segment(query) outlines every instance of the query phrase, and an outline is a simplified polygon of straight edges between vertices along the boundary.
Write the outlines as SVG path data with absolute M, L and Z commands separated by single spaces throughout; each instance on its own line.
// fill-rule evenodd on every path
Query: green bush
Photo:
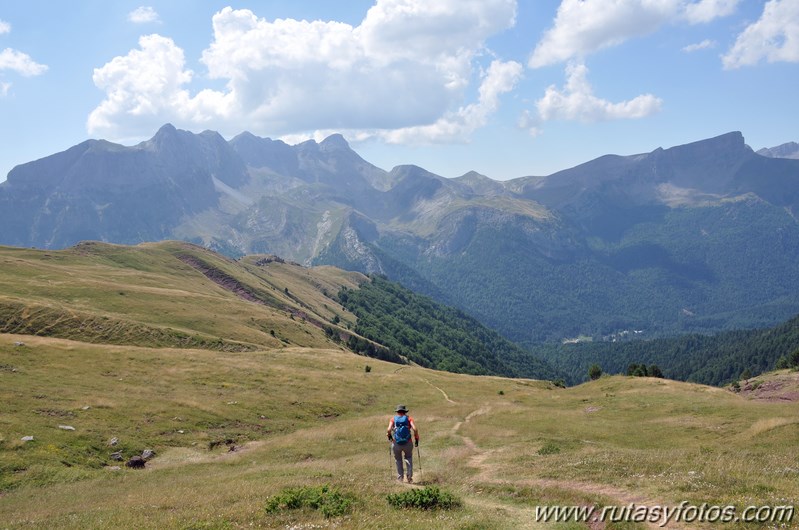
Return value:
M 560 448 L 552 442 L 547 442 L 538 450 L 538 454 L 543 456 L 546 455 L 556 454 L 560 452 Z
M 413 508 L 425 510 L 440 509 L 449 509 L 456 508 L 461 506 L 461 501 L 450 493 L 442 491 L 438 488 L 433 486 L 428 486 L 421 489 L 415 489 L 395 494 L 389 494 L 386 499 L 390 505 L 396 508 Z
M 265 509 L 267 513 L 274 513 L 279 511 L 308 508 L 321 511 L 326 518 L 343 515 L 350 512 L 355 499 L 353 495 L 344 493 L 327 485 L 315 487 L 288 488 L 268 500 Z

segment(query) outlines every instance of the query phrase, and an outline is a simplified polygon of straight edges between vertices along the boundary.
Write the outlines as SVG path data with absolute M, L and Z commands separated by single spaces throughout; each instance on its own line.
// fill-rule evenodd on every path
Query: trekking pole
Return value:
M 422 475 L 422 465 L 420 451 L 418 444 L 416 446 L 417 450 L 417 454 L 419 465 L 419 475 Z
M 389 444 L 390 466 L 390 480 L 394 480 L 395 471 L 394 468 L 394 458 L 393 453 L 392 446 L 393 445 Z

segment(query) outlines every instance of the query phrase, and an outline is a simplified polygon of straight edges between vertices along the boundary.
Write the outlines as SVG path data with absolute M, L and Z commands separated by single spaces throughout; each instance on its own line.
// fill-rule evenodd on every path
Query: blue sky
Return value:
M 7 0 L 0 7 L 0 181 L 13 166 L 60 151 L 89 138 L 103 138 L 129 145 L 150 137 L 163 122 L 197 132 L 211 128 L 229 138 L 243 131 L 294 143 L 340 131 L 363 157 L 384 169 L 409 162 L 450 178 L 474 170 L 496 179 L 548 174 L 608 153 L 635 154 L 740 130 L 754 149 L 799 140 L 799 0 L 347 0 L 244 1 L 237 3 L 206 1 Z

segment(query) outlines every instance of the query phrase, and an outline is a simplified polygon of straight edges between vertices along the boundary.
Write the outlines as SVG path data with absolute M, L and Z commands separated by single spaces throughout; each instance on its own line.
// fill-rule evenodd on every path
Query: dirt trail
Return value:
M 457 404 L 457 402 L 453 401 L 443 389 L 435 385 L 428 380 L 420 377 L 419 379 L 441 392 L 447 402 L 454 404 Z
M 460 433 L 461 427 L 475 418 L 491 412 L 492 406 L 483 406 L 469 413 L 465 419 L 454 424 L 450 434 L 460 438 L 472 454 L 468 457 L 467 466 L 478 470 L 473 481 L 494 484 L 508 484 L 546 488 L 554 488 L 573 491 L 588 496 L 600 496 L 610 499 L 615 506 L 628 506 L 632 504 L 639 506 L 671 506 L 672 504 L 639 493 L 635 493 L 610 485 L 573 480 L 539 479 L 534 478 L 509 481 L 498 477 L 501 470 L 499 464 L 488 462 L 492 456 L 502 451 L 502 449 L 482 449 L 469 437 Z M 533 528 L 534 510 L 483 499 L 470 498 L 470 503 L 489 507 L 493 507 L 517 515 L 521 512 L 525 516 L 519 521 L 527 521 L 527 524 L 519 528 Z M 585 524 L 592 530 L 600 530 L 605 528 L 605 523 L 601 521 L 593 521 Z M 665 528 L 674 529 L 689 528 L 683 525 L 670 522 Z M 653 529 L 664 528 L 655 523 L 646 523 L 645 527 Z M 693 524 L 690 528 L 701 528 Z

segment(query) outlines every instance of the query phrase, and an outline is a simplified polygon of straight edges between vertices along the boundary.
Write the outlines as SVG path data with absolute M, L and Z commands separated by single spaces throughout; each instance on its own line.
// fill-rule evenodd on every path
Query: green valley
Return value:
M 144 528 L 189 529 L 278 528 L 395 528 L 399 516 L 406 528 L 583 528 L 583 523 L 548 524 L 534 520 L 537 506 L 711 505 L 795 506 L 799 498 L 793 441 L 799 432 L 792 397 L 799 374 L 789 371 L 759 376 L 738 394 L 723 389 L 659 379 L 615 376 L 564 389 L 547 381 L 452 373 L 358 356 L 343 347 L 345 332 L 369 340 L 367 331 L 416 322 L 401 314 L 374 316 L 364 309 L 406 297 L 408 312 L 428 302 L 392 284 L 327 267 L 306 269 L 272 256 L 250 256 L 236 262 L 185 243 L 167 242 L 129 247 L 90 243 L 61 251 L 0 248 L 3 332 L 0 336 L 0 503 L 4 528 Z M 395 405 L 406 402 L 422 432 L 415 487 L 395 483 L 384 427 Z M 449 509 L 397 511 L 387 496 L 431 486 L 459 501 Z M 333 492 L 341 510 L 288 509 L 281 501 L 299 492 Z M 436 307 L 436 326 L 469 318 L 462 314 Z M 151 450 L 144 469 L 127 468 L 125 461 Z M 485 352 L 502 351 L 504 343 L 492 335 Z M 470 345 L 482 332 L 463 337 L 459 332 L 451 336 Z M 608 522 L 605 528 L 638 528 L 637 524 Z M 763 528 L 762 524 L 737 522 L 728 528 Z M 338 300 L 340 291 L 348 293 L 343 307 Z M 338 342 L 325 328 L 339 330 Z

